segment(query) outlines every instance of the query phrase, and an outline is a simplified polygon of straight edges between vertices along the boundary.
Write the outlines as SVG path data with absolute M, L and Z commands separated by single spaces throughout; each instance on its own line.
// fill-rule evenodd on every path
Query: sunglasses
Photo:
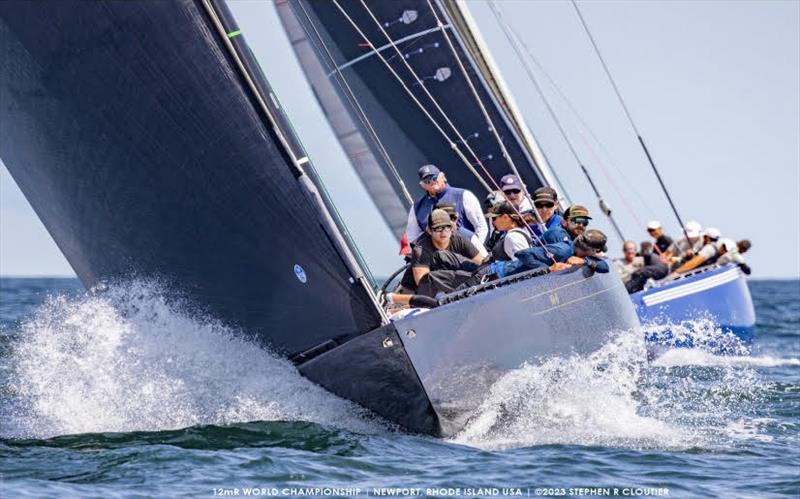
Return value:
M 450 232 L 452 231 L 452 227 L 448 226 L 440 226 L 442 227 L 433 228 L 432 231 L 438 233 L 446 232 Z
M 581 225 L 585 227 L 589 225 L 589 219 L 582 217 L 576 217 L 570 219 L 570 222 L 576 225 Z
M 434 182 L 438 179 L 438 175 L 431 175 L 422 179 L 421 182 L 424 184 L 430 184 Z
M 509 195 L 516 195 L 520 194 L 521 190 L 517 189 L 508 189 L 510 190 L 505 190 L 504 192 Z
M 538 208 L 552 208 L 556 205 L 548 203 L 547 203 L 535 203 L 535 207 Z

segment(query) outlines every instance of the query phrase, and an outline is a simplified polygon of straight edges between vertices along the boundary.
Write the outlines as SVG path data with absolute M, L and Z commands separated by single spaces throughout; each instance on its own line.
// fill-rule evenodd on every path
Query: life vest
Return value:
M 457 226 L 461 234 L 470 240 L 475 231 L 475 227 L 466 217 L 463 205 L 463 197 L 464 189 L 448 186 L 434 198 L 427 194 L 414 204 L 414 210 L 418 225 L 423 233 L 427 227 L 428 217 L 438 203 L 445 203 L 454 205 L 458 217 Z
M 508 255 L 504 247 L 505 238 L 511 233 L 514 232 L 521 234 L 525 237 L 529 245 L 532 243 L 532 239 L 528 231 L 528 230 L 516 227 L 506 232 L 494 245 L 491 252 L 492 258 L 496 261 L 505 261 L 512 260 L 514 255 Z

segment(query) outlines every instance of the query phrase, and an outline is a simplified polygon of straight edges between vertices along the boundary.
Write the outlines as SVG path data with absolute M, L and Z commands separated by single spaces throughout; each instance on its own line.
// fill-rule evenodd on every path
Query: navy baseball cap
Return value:
M 433 164 L 426 164 L 419 168 L 418 173 L 420 179 L 423 179 L 429 176 L 437 175 L 442 172 Z
M 521 182 L 517 176 L 513 174 L 507 174 L 502 177 L 500 181 L 500 186 L 503 191 L 512 190 L 518 190 L 522 191 L 523 187 Z

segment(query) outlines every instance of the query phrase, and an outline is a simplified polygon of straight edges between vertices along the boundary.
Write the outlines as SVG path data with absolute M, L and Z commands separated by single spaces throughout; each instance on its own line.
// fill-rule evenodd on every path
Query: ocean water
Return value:
M 192 497 L 293 496 L 316 497 L 406 495 L 441 497 L 469 496 L 768 497 L 800 497 L 800 281 L 751 281 L 758 320 L 757 337 L 749 352 L 723 357 L 699 349 L 674 351 L 649 362 L 636 333 L 620 332 L 594 355 L 550 359 L 540 364 L 522 366 L 499 380 L 463 432 L 448 441 L 409 434 L 303 379 L 290 365 L 208 319 L 187 314 L 179 303 L 166 301 L 152 284 L 135 283 L 93 294 L 85 292 L 75 279 L 0 279 L 0 497 Z

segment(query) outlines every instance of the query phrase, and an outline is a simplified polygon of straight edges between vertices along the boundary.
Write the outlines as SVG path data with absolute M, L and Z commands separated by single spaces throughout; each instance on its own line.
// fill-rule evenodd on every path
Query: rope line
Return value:
M 652 216 L 655 212 L 636 188 L 628 182 L 627 176 L 622 171 L 616 163 L 608 149 L 599 138 L 592 128 L 554 79 L 535 56 L 525 41 L 514 28 L 505 18 L 500 7 L 494 0 L 490 0 L 489 4 L 501 28 L 523 64 L 527 61 L 533 62 L 541 75 L 543 75 L 551 87 L 566 105 L 575 118 L 607 157 L 611 159 L 610 163 L 618 175 L 627 184 L 627 190 L 634 193 L 639 201 Z M 525 58 L 517 51 L 511 39 L 513 35 L 524 53 Z M 604 169 L 604 163 L 598 154 L 591 151 L 597 163 Z M 536 87 L 535 78 L 530 78 Z M 559 183 L 563 189 L 563 184 L 559 179 Z
M 652 158 L 648 149 L 635 123 L 603 57 L 576 2 L 576 0 L 570 0 L 588 37 L 617 96 L 619 101 L 630 124 L 635 133 L 640 144 L 666 197 L 679 224 L 688 243 L 689 238 L 685 226 Z
M 297 2 L 301 7 L 306 18 L 313 30 L 317 39 L 320 43 L 330 63 L 335 69 L 334 73 L 338 76 L 337 81 L 344 85 L 343 89 L 347 96 L 348 100 L 355 109 L 357 115 L 367 129 L 370 137 L 377 145 L 392 174 L 399 185 L 406 200 L 409 205 L 413 205 L 413 199 L 389 154 L 387 150 L 360 104 L 353 91 L 340 69 L 336 64 L 330 51 L 327 45 L 324 41 L 302 2 Z
M 375 53 L 398 81 L 406 92 L 444 138 L 447 141 L 451 148 L 468 168 L 487 191 L 491 191 L 490 187 L 477 171 L 458 147 L 425 107 L 408 87 L 402 79 L 386 60 L 380 52 Z M 348 13 L 343 9 L 338 0 L 332 0 L 337 8 L 369 46 L 373 50 L 375 50 L 375 46 L 362 30 L 358 26 Z
M 414 78 L 415 82 L 421 87 L 434 106 L 454 132 L 460 141 L 474 158 L 496 190 L 502 192 L 497 182 L 439 104 L 427 88 L 424 82 L 411 67 L 395 43 L 384 29 L 380 22 L 366 4 L 361 0 L 362 5 Z M 380 52 L 375 53 L 409 96 L 447 141 L 452 149 L 488 192 L 492 191 L 489 185 L 482 177 L 458 146 L 431 114 Z M 332 0 L 337 8 L 373 51 L 375 49 L 375 45 L 340 4 L 338 0 Z M 533 237 L 555 264 L 555 258 L 540 238 L 531 231 Z M 542 219 L 534 210 L 537 219 L 544 226 Z M 509 202 L 519 214 L 514 204 Z

